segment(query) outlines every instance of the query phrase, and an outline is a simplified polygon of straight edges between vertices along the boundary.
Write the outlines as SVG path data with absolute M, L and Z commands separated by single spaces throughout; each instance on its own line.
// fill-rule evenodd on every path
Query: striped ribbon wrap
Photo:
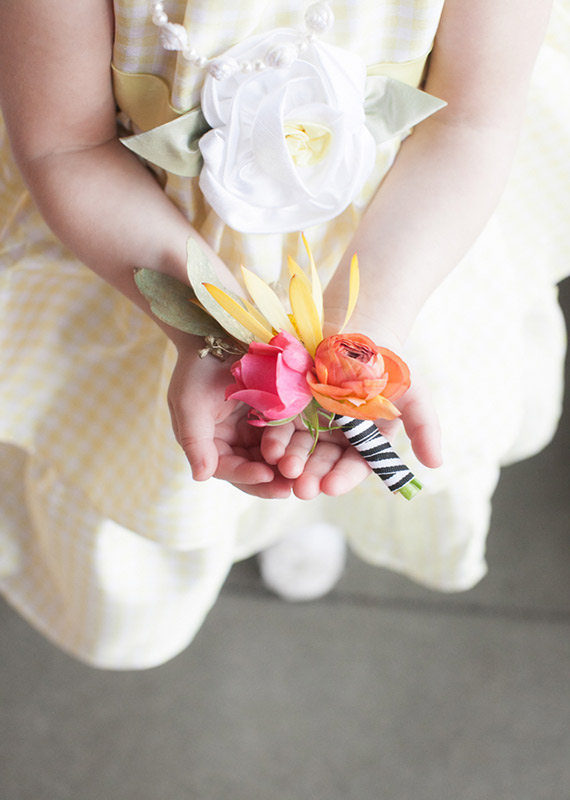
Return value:
M 421 489 L 421 485 L 409 468 L 404 464 L 392 447 L 391 443 L 384 437 L 372 421 L 355 419 L 347 416 L 335 415 L 335 423 L 339 425 L 348 440 L 367 462 L 373 471 L 379 476 L 390 491 L 394 493 L 401 492 L 409 500 Z M 409 487 L 407 491 L 404 487 Z

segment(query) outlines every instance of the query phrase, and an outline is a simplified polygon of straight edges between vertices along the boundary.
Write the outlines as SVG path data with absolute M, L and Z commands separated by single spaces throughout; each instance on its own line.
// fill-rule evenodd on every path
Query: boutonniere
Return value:
M 190 287 L 160 273 L 145 269 L 136 271 L 135 280 L 156 316 L 176 328 L 207 338 L 207 345 L 199 355 L 205 356 L 209 352 L 218 357 L 239 356 L 229 369 L 234 382 L 227 386 L 226 397 L 243 402 L 250 407 L 249 422 L 256 426 L 283 424 L 298 417 L 312 434 L 315 445 L 321 432 L 340 428 L 390 490 L 410 499 L 421 489 L 421 485 L 374 424 L 377 419 L 395 419 L 401 414 L 394 404 L 410 386 L 410 370 L 399 356 L 359 333 L 344 333 L 358 299 L 359 273 L 357 256 L 352 259 L 346 316 L 343 324 L 335 336 L 323 337 L 323 296 L 318 274 L 309 245 L 303 235 L 310 267 L 308 275 L 293 259 L 289 259 L 288 305 L 284 304 L 274 290 L 253 272 L 242 267 L 242 278 L 250 299 L 236 295 L 221 286 L 207 258 L 192 238 L 188 239 L 188 273 Z

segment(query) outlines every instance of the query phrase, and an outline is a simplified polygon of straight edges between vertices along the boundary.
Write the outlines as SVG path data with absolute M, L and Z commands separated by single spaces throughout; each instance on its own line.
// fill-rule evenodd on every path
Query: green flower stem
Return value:
M 397 493 L 403 496 L 406 500 L 410 500 L 418 494 L 421 490 L 423 488 L 421 482 L 416 478 L 415 478 L 400 489 Z

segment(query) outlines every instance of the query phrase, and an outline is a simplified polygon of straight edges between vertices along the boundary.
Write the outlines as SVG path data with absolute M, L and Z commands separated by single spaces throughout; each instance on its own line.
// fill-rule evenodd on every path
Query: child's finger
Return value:
M 218 465 L 218 451 L 214 441 L 214 421 L 209 414 L 200 414 L 198 409 L 190 416 L 180 419 L 180 414 L 173 413 L 174 428 L 177 440 L 184 451 L 191 467 L 193 479 L 197 481 L 204 481 L 213 476 Z
M 411 442 L 415 454 L 421 463 L 430 468 L 436 468 L 442 465 L 441 440 L 441 432 L 438 418 L 428 393 L 419 388 L 411 392 L 402 410 L 402 419 L 406 433 Z
M 275 426 L 269 426 L 264 428 L 261 439 L 261 454 L 267 464 L 277 464 L 283 456 L 288 445 L 295 430 L 293 422 Z
M 241 484 L 235 483 L 233 484 L 236 488 L 245 493 L 263 499 L 287 499 L 291 493 L 291 482 L 280 476 L 275 476 L 273 480 L 269 483 L 259 484 Z
M 350 491 L 362 482 L 371 473 L 371 469 L 359 453 L 353 448 L 344 449 L 342 456 L 333 467 L 331 471 L 322 478 L 321 485 L 321 491 L 330 496 L 339 496 Z
M 305 500 L 310 500 L 317 496 L 321 490 L 321 482 L 326 475 L 332 470 L 342 456 L 343 450 L 335 444 L 327 442 L 319 442 L 313 454 L 308 457 L 303 471 L 295 481 L 293 485 L 294 494 L 300 499 Z
M 229 452 L 219 456 L 218 462 L 214 477 L 235 484 L 254 485 L 270 483 L 275 478 L 275 474 L 273 470 L 270 466 L 259 461 L 252 461 L 241 455 L 233 452 Z
M 295 479 L 299 477 L 305 468 L 314 444 L 313 438 L 309 432 L 305 430 L 299 430 L 294 433 L 286 447 L 283 455 L 278 464 L 279 472 L 285 477 L 291 479 Z

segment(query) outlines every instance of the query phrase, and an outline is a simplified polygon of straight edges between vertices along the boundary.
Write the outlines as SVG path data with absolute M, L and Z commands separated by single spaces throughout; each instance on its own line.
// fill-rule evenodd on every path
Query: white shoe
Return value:
M 338 581 L 344 569 L 346 561 L 346 543 L 342 530 L 323 521 L 297 528 L 282 539 L 259 554 L 258 559 L 261 575 L 266 586 L 282 598 L 289 601 L 306 601 L 319 598 L 328 593 Z

